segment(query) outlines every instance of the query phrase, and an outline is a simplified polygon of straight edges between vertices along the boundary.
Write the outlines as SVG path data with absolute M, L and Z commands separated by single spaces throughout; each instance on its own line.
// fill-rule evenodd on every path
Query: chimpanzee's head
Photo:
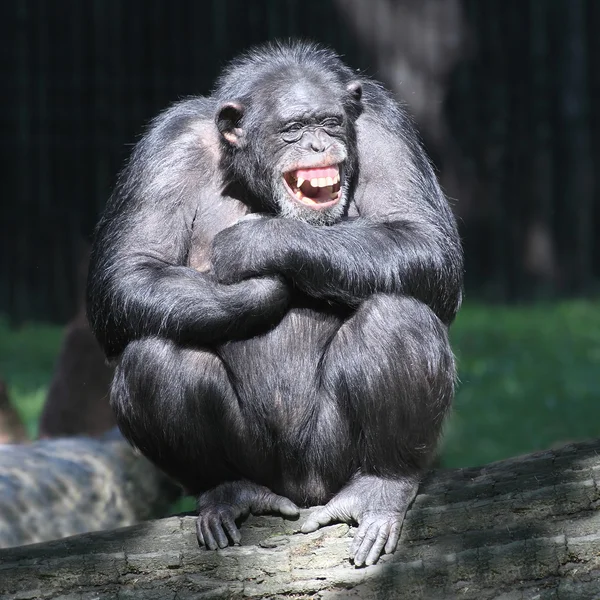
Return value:
M 352 77 L 352 73 L 333 53 L 311 45 L 295 45 L 296 52 L 290 61 L 290 52 L 281 53 L 273 46 L 252 52 L 233 64 L 221 80 L 215 94 L 218 100 L 216 122 L 224 147 L 224 164 L 230 175 L 244 186 L 259 202 L 261 209 L 319 224 L 336 222 L 346 210 L 357 165 L 356 133 L 354 124 L 361 111 L 362 84 Z

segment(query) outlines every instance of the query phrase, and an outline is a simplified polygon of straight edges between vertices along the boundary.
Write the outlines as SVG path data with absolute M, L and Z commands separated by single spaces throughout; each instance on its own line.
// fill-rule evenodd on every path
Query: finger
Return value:
M 389 535 L 388 540 L 385 546 L 385 553 L 389 554 L 393 553 L 396 549 L 399 540 L 401 529 L 401 522 L 395 521 L 392 525 Z
M 367 556 L 365 563 L 368 566 L 372 565 L 376 563 L 380 557 L 383 549 L 388 539 L 390 527 L 389 523 L 385 523 L 380 526 L 377 536 Z
M 201 529 L 201 519 L 199 516 L 196 521 L 196 529 L 197 539 L 200 546 L 204 546 L 205 544 L 204 538 Z
M 231 514 L 227 514 L 222 517 L 222 523 L 229 537 L 234 545 L 239 545 L 241 541 L 241 534 L 238 528 L 235 523 L 233 516 Z
M 363 566 L 365 565 L 365 561 L 376 539 L 377 539 L 378 527 L 376 523 L 372 523 L 366 528 L 366 532 L 359 547 L 354 556 L 354 564 L 359 567 Z
M 229 545 L 229 541 L 225 532 L 219 516 L 216 516 L 209 520 L 209 526 L 215 540 L 219 548 L 224 548 Z
M 207 518 L 202 518 L 201 523 L 201 529 L 202 533 L 205 543 L 206 548 L 212 550 L 217 550 L 218 546 L 214 538 L 209 526 Z
M 313 532 L 317 530 L 321 527 L 330 524 L 333 520 L 327 508 L 325 508 L 316 511 L 309 516 L 306 522 L 302 525 L 301 530 L 302 533 L 309 533 Z

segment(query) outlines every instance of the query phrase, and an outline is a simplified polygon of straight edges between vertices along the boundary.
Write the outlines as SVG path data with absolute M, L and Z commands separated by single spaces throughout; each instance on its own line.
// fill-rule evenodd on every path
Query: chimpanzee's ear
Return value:
M 237 147 L 243 147 L 245 140 L 245 132 L 241 126 L 241 122 L 244 112 L 244 108 L 242 104 L 238 102 L 226 102 L 218 109 L 216 117 L 216 124 L 219 132 L 228 143 Z
M 354 118 L 358 118 L 363 110 L 363 106 L 361 101 L 362 95 L 362 86 L 361 81 L 355 80 L 347 84 L 346 89 L 346 97 L 345 108 L 349 115 Z
M 346 90 L 352 100 L 356 102 L 360 102 L 362 95 L 362 85 L 360 81 L 354 80 L 347 85 Z

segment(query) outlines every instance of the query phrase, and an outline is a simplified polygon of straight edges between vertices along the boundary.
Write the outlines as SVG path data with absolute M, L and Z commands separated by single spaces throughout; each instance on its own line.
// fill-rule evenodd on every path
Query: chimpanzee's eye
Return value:
M 304 126 L 300 123 L 298 122 L 294 122 L 289 124 L 283 129 L 284 133 L 295 133 L 299 132 L 302 128 Z
M 320 125 L 327 127 L 337 127 L 341 126 L 342 123 L 340 118 L 336 117 L 328 117 L 321 121 Z

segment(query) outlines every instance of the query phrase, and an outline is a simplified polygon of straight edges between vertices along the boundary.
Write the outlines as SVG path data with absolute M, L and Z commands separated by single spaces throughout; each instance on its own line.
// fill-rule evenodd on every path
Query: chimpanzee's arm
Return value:
M 360 171 L 354 198 L 359 217 L 330 226 L 315 226 L 292 219 L 265 219 L 240 223 L 218 235 L 213 246 L 213 267 L 219 279 L 233 281 L 253 275 L 279 273 L 293 280 L 298 287 L 312 296 L 352 305 L 375 293 L 399 293 L 413 296 L 429 305 L 445 323 L 452 321 L 460 304 L 462 283 L 462 255 L 454 218 L 407 117 L 383 90 L 368 81 L 364 90 L 365 113 L 357 121 Z
M 203 203 L 221 200 L 215 155 L 217 147 L 211 145 L 211 121 L 203 120 L 202 115 L 208 101 L 196 99 L 176 105 L 158 118 L 138 145 L 97 228 L 90 264 L 87 293 L 88 316 L 94 331 L 109 358 L 119 354 L 132 339 L 148 336 L 160 336 L 180 342 L 201 345 L 216 343 L 251 334 L 278 320 L 287 307 L 288 291 L 280 278 L 249 279 L 230 286 L 218 283 L 212 275 L 200 273 L 187 266 L 194 222 Z

